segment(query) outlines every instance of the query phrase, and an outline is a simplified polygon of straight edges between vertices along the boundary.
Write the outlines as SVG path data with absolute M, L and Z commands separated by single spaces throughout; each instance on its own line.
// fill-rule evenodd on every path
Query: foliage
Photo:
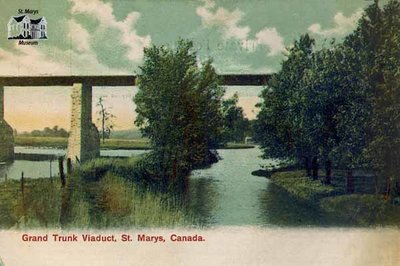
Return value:
M 237 92 L 230 98 L 222 101 L 221 109 L 223 120 L 223 128 L 222 139 L 219 143 L 226 143 L 230 141 L 237 142 L 243 142 L 246 136 L 250 129 L 250 123 L 248 119 L 244 117 L 243 108 L 238 106 L 238 102 L 239 98 Z
M 306 155 L 316 153 L 312 149 L 311 140 L 306 129 L 306 111 L 307 101 L 306 97 L 307 91 L 300 86 L 299 82 L 303 77 L 307 68 L 311 63 L 311 57 L 314 41 L 307 35 L 303 35 L 300 40 L 295 42 L 293 47 L 289 49 L 289 54 L 286 60 L 282 64 L 282 68 L 278 73 L 274 75 L 269 83 L 268 87 L 263 90 L 261 95 L 263 102 L 258 105 L 261 109 L 257 117 L 257 121 L 255 126 L 256 136 L 256 140 L 260 142 L 264 152 L 264 157 L 268 158 L 293 159 L 299 159 Z
M 17 133 L 15 130 L 15 135 L 22 136 L 41 137 L 68 137 L 69 134 L 65 129 L 61 128 L 60 129 L 57 125 L 52 128 L 48 127 L 46 127 L 42 130 L 34 130 L 29 133 L 26 132 L 22 133 Z
M 377 39 L 371 46 L 370 61 L 365 70 L 369 77 L 372 89 L 371 96 L 369 100 L 372 106 L 372 116 L 370 124 L 370 140 L 365 153 L 370 160 L 372 165 L 386 181 L 386 187 L 385 191 L 387 196 L 393 196 L 400 195 L 400 116 L 398 115 L 400 112 L 400 73 L 399 69 L 400 61 L 400 34 L 398 30 L 400 25 L 400 2 L 396 1 L 390 1 L 382 11 L 376 4 L 370 7 L 367 11 L 368 16 L 362 20 L 359 31 L 360 43 L 367 45 L 367 39 L 373 37 Z M 363 28 L 372 30 L 363 32 Z
M 299 162 L 302 158 L 317 157 L 324 162 L 333 161 L 336 167 L 352 170 L 356 168 L 365 167 L 377 172 L 381 178 L 386 180 L 386 195 L 397 196 L 400 192 L 400 115 L 400 96 L 399 92 L 400 36 L 398 29 L 400 25 L 400 4 L 398 0 L 392 0 L 383 8 L 379 8 L 378 1 L 366 8 L 363 17 L 359 20 L 357 29 L 345 38 L 342 43 L 332 42 L 329 48 L 314 49 L 314 40 L 307 35 L 302 36 L 288 51 L 287 57 L 282 64 L 282 68 L 271 80 L 261 95 L 263 102 L 259 104 L 261 108 L 256 125 L 256 139 L 260 142 L 264 152 L 264 157 L 271 158 L 290 159 Z
M 217 156 L 209 150 L 217 147 L 222 127 L 222 118 L 220 112 L 221 101 L 224 91 L 219 85 L 219 79 L 209 60 L 200 66 L 191 41 L 179 40 L 176 49 L 171 49 L 164 46 L 154 46 L 144 49 L 144 60 L 139 77 L 138 92 L 134 98 L 137 116 L 135 123 L 142 131 L 144 136 L 149 138 L 153 152 L 153 160 L 157 165 L 159 175 L 162 181 L 161 188 L 166 189 L 169 185 L 181 183 L 183 177 L 192 169 L 215 161 Z

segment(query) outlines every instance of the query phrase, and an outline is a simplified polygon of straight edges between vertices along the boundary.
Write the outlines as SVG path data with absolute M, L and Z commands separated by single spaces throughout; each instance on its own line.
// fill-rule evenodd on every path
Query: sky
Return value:
M 192 39 L 201 61 L 212 58 L 218 73 L 273 73 L 278 71 L 286 50 L 301 34 L 308 33 L 312 35 L 320 46 L 328 45 L 332 38 L 341 39 L 355 28 L 364 8 L 373 1 L 359 0 L 251 0 L 246 1 L 210 0 L 203 1 L 197 0 L 39 0 L 26 1 L 17 0 L 0 0 L 0 52 L 0 76 L 53 75 L 89 75 L 138 74 L 143 57 L 143 48 L 152 45 L 165 45 L 173 48 L 179 38 Z M 70 116 L 70 87 L 5 87 L 5 119 L 11 126 L 19 131 L 29 131 L 57 125 L 69 130 Z M 18 15 L 18 9 L 30 9 L 40 11 L 33 18 L 44 16 L 48 23 L 48 40 L 40 41 L 38 46 L 18 45 L 17 40 L 7 40 L 7 24 L 11 16 Z M 94 87 L 93 103 L 94 121 L 96 121 L 96 102 L 99 96 L 105 96 L 106 104 L 115 116 L 116 130 L 132 128 L 135 117 L 133 97 L 138 88 L 132 87 Z M 246 115 L 250 119 L 256 116 L 257 110 L 254 106 L 259 100 L 260 87 L 227 87 L 225 97 L 230 97 L 237 91 L 239 95 L 239 105 L 243 107 Z

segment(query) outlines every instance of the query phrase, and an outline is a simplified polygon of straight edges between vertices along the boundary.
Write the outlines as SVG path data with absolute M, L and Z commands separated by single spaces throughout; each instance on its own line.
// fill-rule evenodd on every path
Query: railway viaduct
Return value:
M 137 77 L 132 75 L 126 75 L 124 76 L 26 76 L 6 76 L 0 77 L 0 162 L 7 161 L 12 161 L 14 158 L 14 145 L 13 128 L 4 120 L 4 87 L 27 86 L 38 86 L 42 87 L 49 86 L 55 86 L 72 87 L 71 100 L 71 122 L 70 133 L 68 141 L 68 147 L 67 158 L 71 158 L 72 161 L 85 161 L 100 156 L 100 139 L 98 130 L 92 121 L 92 88 L 95 86 L 104 86 L 108 87 L 117 86 L 136 86 Z M 221 75 L 222 85 L 229 86 L 264 86 L 270 78 L 269 74 L 252 75 L 252 74 L 231 74 L 227 75 Z

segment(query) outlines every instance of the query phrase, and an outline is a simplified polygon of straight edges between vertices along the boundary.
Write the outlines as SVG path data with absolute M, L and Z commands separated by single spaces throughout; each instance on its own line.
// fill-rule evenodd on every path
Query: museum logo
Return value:
M 7 25 L 8 29 L 8 40 L 19 40 L 18 45 L 38 45 L 40 40 L 48 39 L 47 30 L 47 22 L 44 16 L 39 17 L 39 10 L 25 9 L 26 10 L 20 9 L 18 11 L 18 15 L 11 17 Z M 35 20 L 33 16 L 37 17 Z

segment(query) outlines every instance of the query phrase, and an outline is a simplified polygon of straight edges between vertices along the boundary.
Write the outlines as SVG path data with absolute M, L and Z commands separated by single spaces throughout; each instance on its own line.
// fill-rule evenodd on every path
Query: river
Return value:
M 320 213 L 309 206 L 305 206 L 290 197 L 278 187 L 265 178 L 251 175 L 251 171 L 258 170 L 261 166 L 276 162 L 260 159 L 261 151 L 257 148 L 243 149 L 218 150 L 222 160 L 208 168 L 193 171 L 189 178 L 189 193 L 187 199 L 189 209 L 201 224 L 208 226 L 223 225 L 246 225 L 275 226 L 319 226 L 325 223 L 324 217 Z M 39 161 L 17 160 L 11 164 L 0 166 L 0 180 L 4 180 L 5 176 L 10 179 L 19 179 L 22 171 L 26 177 L 43 177 L 58 176 L 58 166 L 57 161 Z M 60 156 L 65 155 L 66 151 L 62 149 L 52 149 L 17 147 L 14 152 L 28 154 L 43 154 Z M 136 156 L 147 152 L 142 150 L 101 150 L 101 156 L 117 156 L 121 157 Z
M 307 206 L 288 196 L 288 194 L 265 178 L 251 175 L 251 172 L 260 168 L 262 166 L 277 162 L 265 160 L 260 158 L 262 152 L 257 148 L 252 149 L 234 150 L 219 150 L 219 154 L 223 159 L 219 162 L 206 169 L 202 169 L 193 171 L 189 180 L 190 195 L 188 202 L 191 210 L 199 221 L 205 225 L 241 225 L 276 226 L 318 226 L 326 224 L 325 218 L 318 209 L 311 206 Z

